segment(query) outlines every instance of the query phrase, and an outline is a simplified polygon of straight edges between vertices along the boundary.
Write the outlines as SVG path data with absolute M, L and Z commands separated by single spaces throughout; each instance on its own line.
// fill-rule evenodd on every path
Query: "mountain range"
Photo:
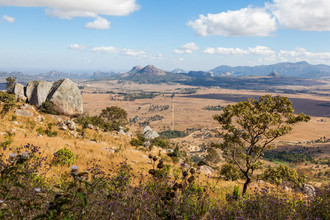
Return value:
M 224 78 L 231 78 L 241 76 L 261 76 L 284 77 L 288 77 L 316 79 L 323 79 L 330 78 L 330 66 L 321 64 L 317 65 L 312 65 L 304 61 L 303 62 L 289 63 L 289 62 L 273 64 L 274 65 L 244 66 L 238 66 L 234 67 L 223 65 L 215 68 L 209 71 L 191 71 L 187 72 L 181 69 L 176 69 L 171 72 L 162 70 L 152 65 L 144 66 L 146 67 L 136 66 L 126 73 L 102 72 L 96 72 L 87 74 L 77 73 L 67 73 L 59 72 L 54 70 L 49 72 L 35 75 L 31 74 L 27 74 L 20 72 L 6 72 L 0 71 L 0 82 L 5 82 L 6 77 L 11 76 L 16 77 L 18 81 L 25 82 L 33 80 L 41 80 L 55 81 L 64 78 L 69 78 L 73 80 L 109 80 L 113 79 L 133 81 L 140 83 L 155 83 L 178 82 L 176 83 L 185 82 L 191 82 L 197 80 L 217 81 L 222 80 L 229 80 Z
M 292 63 L 287 62 L 270 65 L 248 66 L 239 66 L 233 67 L 225 65 L 219 66 L 211 70 L 215 75 L 219 75 L 227 72 L 235 76 L 241 76 L 245 75 L 252 76 L 265 76 L 273 72 L 277 72 L 280 76 L 296 77 L 307 78 L 321 78 L 330 77 L 330 66 L 321 64 L 317 65 L 312 65 L 304 61 L 300 62 Z

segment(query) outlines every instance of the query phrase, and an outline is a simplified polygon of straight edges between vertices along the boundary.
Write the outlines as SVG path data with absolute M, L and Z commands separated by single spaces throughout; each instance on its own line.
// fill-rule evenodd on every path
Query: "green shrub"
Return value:
M 169 146 L 168 142 L 161 138 L 162 137 L 156 137 L 158 138 L 154 138 L 151 143 L 153 144 L 151 145 L 157 146 L 163 148 L 168 148 Z
M 6 89 L 8 93 L 13 93 L 13 92 L 15 85 L 16 81 L 16 77 L 7 77 L 6 80 Z
M 144 144 L 145 143 L 141 140 L 136 138 L 132 138 L 130 142 L 131 145 L 134 146 L 138 147 L 139 146 L 143 146 Z
M 52 128 L 52 124 L 50 123 L 48 123 L 46 131 L 45 129 L 44 131 L 42 127 L 37 128 L 36 131 L 37 133 L 42 135 L 45 134 L 49 137 L 54 137 L 58 135 L 57 131 L 53 131 L 51 130 Z
M 173 138 L 184 137 L 188 135 L 183 131 L 171 130 L 165 130 L 167 131 L 163 131 L 159 133 L 159 135 L 165 138 L 169 139 Z
M 234 166 L 231 164 L 226 164 L 221 167 L 221 172 L 220 170 L 221 175 L 223 175 L 225 180 L 230 180 L 234 181 L 238 179 L 240 177 L 240 173 L 238 169 Z
M 124 127 L 127 123 L 128 121 L 127 117 L 127 113 L 125 110 L 115 106 L 110 106 L 112 107 L 106 107 L 108 108 L 102 110 L 102 113 L 98 116 L 94 116 L 84 115 L 77 118 L 76 121 L 79 124 L 84 128 L 88 128 L 88 124 L 90 124 L 98 127 L 104 130 L 105 131 L 119 131 L 120 127 Z
M 46 100 L 43 104 L 41 108 L 41 111 L 45 113 L 50 114 L 57 115 L 57 113 L 54 108 L 54 103 L 47 99 Z
M 75 163 L 76 158 L 72 151 L 66 148 L 65 148 L 58 150 L 55 154 L 54 152 L 54 157 L 52 161 L 53 164 L 58 165 L 65 165 L 69 166 Z
M 42 127 L 40 127 L 36 129 L 36 132 L 39 134 L 44 134 L 44 129 L 43 131 Z
M 15 95 L 6 93 L 7 92 L 0 91 L 0 102 L 4 103 L 3 104 L 3 107 L 0 113 L 2 114 L 6 114 L 8 112 L 16 106 L 16 99 Z
M 216 149 L 212 147 L 211 147 L 207 149 L 207 153 L 208 153 L 205 159 L 210 162 L 215 163 L 216 163 L 220 162 L 220 158 L 221 159 Z

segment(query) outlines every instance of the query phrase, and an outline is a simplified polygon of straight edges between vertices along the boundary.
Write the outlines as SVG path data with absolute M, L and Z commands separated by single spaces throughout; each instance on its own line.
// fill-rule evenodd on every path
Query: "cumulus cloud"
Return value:
M 274 0 L 274 4 L 268 4 L 268 6 L 276 17 L 279 23 L 285 27 L 285 28 L 292 29 L 308 31 L 330 31 L 330 4 L 329 0 Z
M 70 19 L 74 17 L 92 17 L 97 18 L 92 22 L 88 22 L 86 25 L 87 28 L 100 29 L 106 29 L 110 28 L 110 22 L 103 18 L 98 15 L 123 16 L 128 15 L 133 12 L 140 9 L 140 6 L 136 2 L 136 0 L 70 0 L 0 0 L 0 6 L 34 7 L 45 7 L 45 13 L 50 16 L 54 16 L 59 17 L 63 19 Z
M 311 60 L 309 59 L 318 60 L 330 60 L 330 52 L 312 52 L 308 51 L 304 48 L 296 48 L 296 49 L 292 51 L 284 50 L 280 50 L 279 55 L 279 57 L 283 59 L 293 58 L 300 59 L 298 60 L 306 59 Z
M 190 54 L 194 51 L 196 51 L 200 49 L 199 46 L 198 46 L 193 42 L 189 42 L 191 43 L 188 43 L 180 47 L 180 49 L 177 49 L 173 50 L 173 53 L 180 54 Z
M 80 1 L 74 0 L 0 0 L 0 6 L 7 6 L 30 7 L 46 7 L 49 13 L 55 16 L 58 16 L 62 18 L 83 17 L 95 17 L 99 14 L 105 15 L 122 16 L 127 15 L 139 9 L 140 7 L 136 2 L 136 0 L 78 0 Z
M 267 36 L 269 35 L 280 27 L 291 29 L 307 31 L 330 31 L 330 7 L 329 0 L 273 0 L 273 3 L 267 2 L 263 8 L 255 8 L 249 7 L 234 11 L 230 11 L 214 14 L 200 15 L 198 19 L 189 22 L 186 24 L 194 29 L 195 33 L 201 36 L 210 36 L 214 35 L 225 36 Z
M 3 15 L 2 18 L 6 21 L 10 23 L 14 23 L 15 22 L 15 18 L 11 17 L 7 15 Z
M 269 56 L 273 56 L 277 53 L 274 50 L 265 46 L 257 46 L 254 48 L 250 48 L 250 47 L 246 50 L 247 49 L 235 48 L 225 48 L 221 47 L 215 48 L 208 48 L 203 51 L 204 53 L 209 54 L 229 55 L 258 55 Z
M 93 29 L 100 29 L 98 30 L 105 29 L 109 29 L 110 27 L 110 22 L 106 19 L 101 17 L 97 17 L 93 22 L 88 22 L 85 26 L 86 28 Z
M 71 49 L 82 50 L 86 49 L 86 46 L 78 44 L 72 44 L 68 47 Z
M 190 21 L 186 24 L 192 27 L 196 34 L 203 36 L 219 35 L 222 36 L 268 36 L 277 29 L 277 25 L 276 20 L 265 8 L 245 8 L 235 11 L 231 11 L 223 12 L 216 14 L 200 15 L 199 18 L 194 21 Z
M 118 53 L 124 55 L 139 57 L 145 58 L 149 56 L 147 54 L 146 52 L 141 50 L 137 50 L 122 48 L 118 48 L 111 46 L 101 46 L 99 47 L 95 47 L 91 49 L 94 52 L 101 52 Z

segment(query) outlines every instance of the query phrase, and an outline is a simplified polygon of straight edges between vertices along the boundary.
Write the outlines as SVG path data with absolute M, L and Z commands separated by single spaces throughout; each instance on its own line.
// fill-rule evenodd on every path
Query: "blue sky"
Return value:
M 304 60 L 313 64 L 323 63 L 330 65 L 330 0 L 272 0 L 268 1 L 256 0 L 252 1 L 240 0 L 231 1 L 223 0 L 81 0 L 0 0 L 0 70 L 11 71 L 43 72 L 53 70 L 78 72 L 103 71 L 128 71 L 132 66 L 153 64 L 165 70 L 180 68 L 187 70 L 209 70 L 220 65 L 252 65 L 271 64 L 281 62 L 294 62 Z

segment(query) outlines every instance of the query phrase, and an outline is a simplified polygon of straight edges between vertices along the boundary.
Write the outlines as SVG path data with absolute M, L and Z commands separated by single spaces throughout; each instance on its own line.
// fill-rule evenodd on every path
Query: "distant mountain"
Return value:
M 190 77 L 183 74 L 177 73 L 167 72 L 156 67 L 152 65 L 149 65 L 144 67 L 138 66 L 133 67 L 130 71 L 125 74 L 121 74 L 121 79 L 124 80 L 133 81 L 139 83 L 157 83 L 176 82 L 180 82 L 185 81 L 190 79 Z
M 55 70 L 53 70 L 46 73 L 39 74 L 35 75 L 35 78 L 39 80 L 45 80 L 54 81 L 65 78 L 68 78 L 72 80 L 83 79 L 87 79 L 91 78 L 92 75 L 90 74 L 85 74 L 71 73 L 67 73 L 59 72 Z
M 108 79 L 115 76 L 117 74 L 114 72 L 106 72 L 96 71 L 98 72 L 94 72 L 91 78 L 96 79 Z
M 330 66 L 324 65 L 323 64 L 317 65 L 312 65 L 304 61 L 300 62 L 294 63 L 285 62 L 271 65 L 249 66 L 239 66 L 233 67 L 224 65 L 216 67 L 210 71 L 217 75 L 219 75 L 228 72 L 236 76 L 248 75 L 251 76 L 265 76 L 275 71 L 282 76 L 296 77 L 311 78 L 315 78 L 330 77 Z
M 34 78 L 31 75 L 25 74 L 21 72 L 10 72 L 0 71 L 0 82 L 6 82 L 6 78 L 9 77 L 16 77 L 17 81 L 24 82 L 26 82 Z
M 175 69 L 170 72 L 175 73 L 186 73 L 188 72 L 182 69 Z
M 196 71 L 189 71 L 186 75 L 197 78 L 204 78 L 213 77 L 213 73 L 212 72 Z
M 137 66 L 133 67 L 131 71 L 128 72 L 128 74 L 132 76 L 132 75 L 143 76 L 162 76 L 166 75 L 166 72 L 160 69 L 159 69 L 152 65 L 148 65 L 143 68 L 139 66 Z

